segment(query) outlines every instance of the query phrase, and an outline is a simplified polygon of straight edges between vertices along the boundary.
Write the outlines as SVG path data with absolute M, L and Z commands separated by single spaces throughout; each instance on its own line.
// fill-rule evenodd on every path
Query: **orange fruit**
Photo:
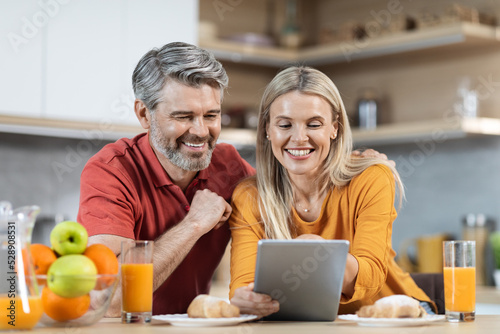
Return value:
M 42 304 L 44 312 L 51 318 L 57 321 L 63 322 L 64 321 L 76 319 L 84 315 L 87 311 L 90 305 L 90 295 L 88 294 L 79 297 L 71 298 L 67 298 L 61 297 L 52 292 L 48 287 L 44 287 L 42 291 Z
M 34 273 L 37 275 L 46 275 L 48 270 L 51 265 L 57 258 L 57 256 L 53 250 L 49 247 L 45 245 L 41 244 L 31 244 L 30 247 L 31 260 L 33 265 Z M 24 266 L 25 274 L 29 276 L 28 267 L 28 255 L 26 247 L 25 249 L 22 249 L 22 254 Z M 37 279 L 39 285 L 45 285 L 46 283 L 44 279 Z
M 50 266 L 57 258 L 55 252 L 49 247 L 43 244 L 31 244 L 30 249 L 31 254 L 35 271 L 35 274 L 39 275 L 43 275 L 47 274 L 47 272 Z
M 95 263 L 98 275 L 107 275 L 111 274 L 114 275 L 118 274 L 119 266 L 118 260 L 115 254 L 110 248 L 103 244 L 94 244 L 87 247 L 83 254 L 91 259 Z M 110 277 L 103 277 L 98 279 L 95 289 L 100 290 L 105 288 L 111 285 L 116 278 Z

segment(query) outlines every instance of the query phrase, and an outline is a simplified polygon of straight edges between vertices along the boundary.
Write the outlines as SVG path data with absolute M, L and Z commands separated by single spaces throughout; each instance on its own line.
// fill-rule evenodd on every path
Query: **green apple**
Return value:
M 88 234 L 84 226 L 77 222 L 71 221 L 65 221 L 56 225 L 51 232 L 50 237 L 50 241 L 52 248 L 60 255 L 77 254 L 81 254 L 86 250 L 88 239 Z
M 97 278 L 97 269 L 93 261 L 89 258 L 83 255 L 77 254 L 71 254 L 60 257 L 52 263 L 47 273 L 47 284 L 50 290 L 59 296 L 69 298 L 78 297 L 89 293 L 95 286 Z

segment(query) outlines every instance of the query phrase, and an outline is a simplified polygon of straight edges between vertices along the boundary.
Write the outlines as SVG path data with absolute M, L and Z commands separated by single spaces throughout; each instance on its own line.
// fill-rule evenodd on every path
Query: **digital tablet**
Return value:
M 278 312 L 264 318 L 264 320 L 305 321 L 334 321 L 337 316 L 349 244 L 347 240 L 293 240 L 259 240 L 255 274 L 254 291 L 269 295 L 280 303 L 280 308 Z

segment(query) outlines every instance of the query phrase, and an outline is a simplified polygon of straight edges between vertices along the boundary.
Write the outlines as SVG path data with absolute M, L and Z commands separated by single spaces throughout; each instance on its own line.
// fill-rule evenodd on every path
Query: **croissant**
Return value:
M 408 296 L 404 295 L 394 295 L 385 297 L 378 300 L 372 305 L 366 306 L 362 306 L 356 313 L 358 317 L 373 318 L 417 318 L 424 317 L 427 313 L 420 305 L 419 301 Z
M 240 317 L 240 311 L 238 307 L 230 304 L 223 300 L 223 299 L 211 296 L 205 294 L 201 294 L 194 298 L 190 304 L 187 311 L 188 317 L 193 318 L 223 318 Z

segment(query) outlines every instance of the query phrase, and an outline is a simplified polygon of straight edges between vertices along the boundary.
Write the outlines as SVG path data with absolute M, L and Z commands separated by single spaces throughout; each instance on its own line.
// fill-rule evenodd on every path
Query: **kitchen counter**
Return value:
M 371 334 L 386 333 L 402 333 L 403 327 L 389 327 L 367 328 L 347 321 L 339 320 L 332 322 L 259 322 L 245 323 L 234 326 L 214 327 L 176 327 L 160 321 L 154 320 L 150 325 L 121 324 L 119 319 L 104 319 L 93 326 L 78 328 L 54 328 L 42 327 L 26 332 L 35 333 L 48 333 L 53 334 L 57 333 L 100 334 L 106 334 L 118 332 L 122 334 L 170 333 L 183 333 L 187 331 L 191 333 L 212 333 L 217 334 L 224 333 L 231 334 L 252 333 L 250 334 L 267 333 L 271 334 L 278 333 L 318 333 L 329 332 L 354 334 L 358 333 L 365 334 L 369 331 Z M 500 326 L 500 315 L 481 315 L 476 317 L 476 321 L 469 323 L 449 323 L 445 321 L 431 323 L 425 326 L 411 327 L 404 327 L 404 333 L 422 333 L 431 334 L 435 333 L 444 334 L 448 333 L 461 334 L 491 332 L 496 332 Z
M 478 303 L 495 304 L 500 305 L 500 289 L 494 288 L 496 287 L 486 286 L 477 286 L 476 289 L 476 303 Z
M 476 291 L 476 314 L 489 315 L 500 315 L 500 289 L 496 289 L 495 287 L 487 286 L 477 286 Z

